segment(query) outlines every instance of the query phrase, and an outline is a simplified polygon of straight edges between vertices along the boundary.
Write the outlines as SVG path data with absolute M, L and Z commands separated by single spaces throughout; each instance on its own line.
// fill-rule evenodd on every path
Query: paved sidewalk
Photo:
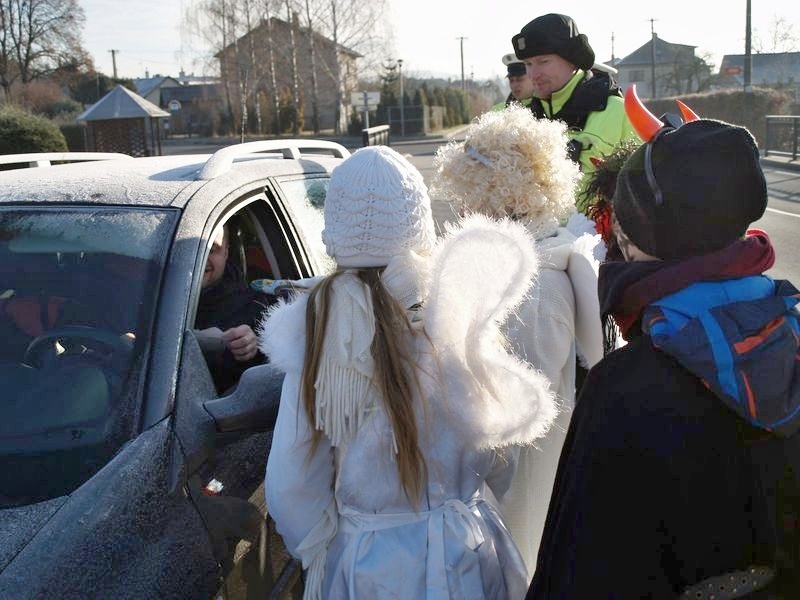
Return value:
M 793 160 L 790 155 L 769 154 L 769 155 L 765 157 L 762 150 L 760 163 L 765 167 L 786 169 L 796 171 L 800 171 L 800 157 Z

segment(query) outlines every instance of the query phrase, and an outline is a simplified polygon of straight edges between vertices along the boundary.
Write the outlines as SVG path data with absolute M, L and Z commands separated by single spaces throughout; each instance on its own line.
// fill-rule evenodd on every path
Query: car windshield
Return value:
M 56 208 L 0 206 L 0 414 L 0 507 L 26 504 L 69 493 L 99 470 L 134 432 L 140 408 L 139 389 L 161 275 L 177 217 L 176 211 L 106 207 L 60 206 Z

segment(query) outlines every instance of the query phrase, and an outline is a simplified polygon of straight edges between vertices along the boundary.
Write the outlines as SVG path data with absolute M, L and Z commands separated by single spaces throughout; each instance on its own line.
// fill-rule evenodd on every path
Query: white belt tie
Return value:
M 427 520 L 428 548 L 426 566 L 426 585 L 428 597 L 445 598 L 450 594 L 447 578 L 448 567 L 445 556 L 446 538 L 451 537 L 462 541 L 473 551 L 480 547 L 485 539 L 480 525 L 481 517 L 473 512 L 474 507 L 485 500 L 477 493 L 466 501 L 450 499 L 440 506 L 428 511 L 401 513 L 364 513 L 345 506 L 340 507 L 340 531 L 359 535 L 356 544 L 360 544 L 361 536 L 366 533 L 407 525 Z M 356 578 L 354 573 L 350 573 L 349 579 L 352 585 Z M 356 597 L 355 590 L 350 589 L 351 597 Z

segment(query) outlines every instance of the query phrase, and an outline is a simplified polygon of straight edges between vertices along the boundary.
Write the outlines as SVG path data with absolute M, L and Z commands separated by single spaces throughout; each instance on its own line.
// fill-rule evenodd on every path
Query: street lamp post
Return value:
M 461 69 L 461 87 L 462 93 L 466 93 L 466 88 L 464 70 L 464 60 L 463 45 L 463 41 L 468 38 L 462 36 L 457 38 L 460 42 Z
M 404 86 L 402 68 L 403 60 L 398 58 L 397 62 L 399 74 L 400 94 L 400 116 L 401 136 L 405 136 L 404 115 Z

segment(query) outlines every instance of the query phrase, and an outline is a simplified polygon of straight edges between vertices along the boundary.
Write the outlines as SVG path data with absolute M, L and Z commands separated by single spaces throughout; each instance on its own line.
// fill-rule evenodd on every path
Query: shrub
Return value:
M 716 119 L 743 126 L 749 129 L 756 139 L 760 147 L 764 145 L 766 134 L 766 115 L 787 114 L 791 99 L 787 93 L 767 88 L 754 87 L 750 95 L 746 97 L 742 89 L 725 89 L 716 91 L 682 95 L 680 99 L 702 118 Z M 654 115 L 660 115 L 666 112 L 677 113 L 678 109 L 674 97 L 643 101 Z
M 74 123 L 79 115 L 83 112 L 83 106 L 79 103 L 71 99 L 60 99 L 60 100 L 46 107 L 42 112 L 48 117 L 60 123 Z
M 3 104 L 0 108 L 0 154 L 8 154 L 42 152 L 58 152 L 67 151 L 68 147 L 65 137 L 56 125 L 48 119 L 41 117 L 17 107 Z
M 61 132 L 66 139 L 69 150 L 77 152 L 86 151 L 85 130 L 87 127 L 75 124 L 64 124 L 59 126 Z

